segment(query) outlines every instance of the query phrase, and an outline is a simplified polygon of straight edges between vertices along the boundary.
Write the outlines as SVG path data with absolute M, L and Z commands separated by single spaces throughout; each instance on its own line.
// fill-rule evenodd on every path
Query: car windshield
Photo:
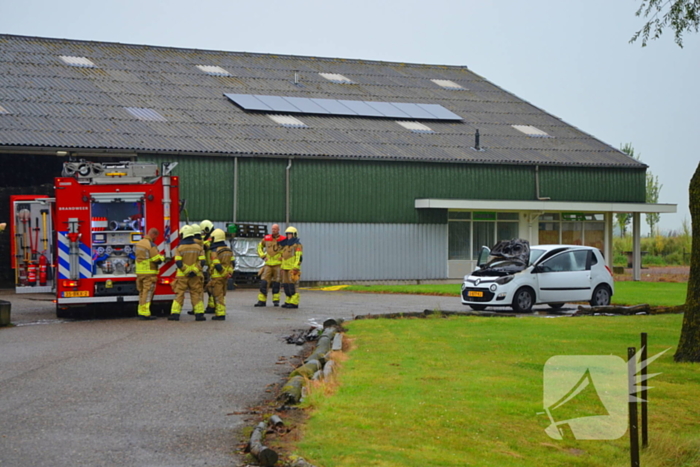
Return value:
M 537 249 L 532 249 L 530 250 L 529 263 L 527 264 L 531 265 L 535 263 L 545 252 L 545 250 Z

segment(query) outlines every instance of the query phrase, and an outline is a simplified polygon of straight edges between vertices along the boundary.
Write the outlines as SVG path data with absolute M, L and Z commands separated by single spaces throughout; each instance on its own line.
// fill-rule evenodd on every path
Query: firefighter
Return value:
M 279 243 L 282 248 L 281 253 L 281 271 L 282 285 L 286 296 L 285 303 L 281 306 L 284 308 L 298 308 L 299 302 L 299 294 L 297 290 L 297 286 L 300 278 L 300 271 L 303 252 L 303 248 L 298 237 L 298 232 L 296 228 L 290 226 L 285 230 L 286 238 Z
M 208 220 L 203 220 L 199 225 L 201 229 L 203 245 L 207 264 L 207 269 L 204 275 L 205 285 L 204 290 L 207 291 L 208 297 L 207 305 L 204 313 L 214 313 L 216 305 L 214 296 L 209 290 L 208 282 L 210 281 L 212 270 L 211 255 L 211 251 L 210 247 L 212 242 L 212 233 L 214 229 L 214 226 L 212 222 Z
M 174 288 L 176 295 L 171 307 L 171 314 L 167 319 L 176 321 L 179 320 L 184 300 L 185 291 L 189 291 L 194 313 L 196 317 L 196 321 L 206 321 L 204 314 L 204 305 L 202 300 L 203 292 L 202 272 L 203 268 L 206 263 L 204 253 L 202 246 L 196 243 L 194 236 L 195 229 L 191 226 L 186 226 L 181 230 L 183 239 L 175 250 L 175 254 L 174 258 L 177 266 L 177 279 Z
M 135 257 L 135 270 L 137 278 L 136 285 L 139 292 L 139 297 L 138 314 L 140 319 L 147 320 L 152 320 L 157 318 L 151 315 L 150 308 L 150 304 L 152 293 L 156 283 L 158 271 L 158 264 L 164 261 L 164 257 L 159 252 L 155 242 L 159 234 L 158 229 L 152 228 L 148 230 L 147 235 L 134 245 Z
M 257 249 L 258 255 L 266 262 L 261 273 L 260 290 L 257 303 L 254 304 L 255 307 L 266 307 L 268 283 L 271 287 L 272 291 L 272 300 L 274 306 L 279 306 L 280 294 L 280 278 L 281 250 L 278 242 L 283 239 L 279 234 L 279 224 L 272 224 L 272 235 L 266 235 L 258 245 Z
M 235 260 L 232 250 L 228 246 L 225 241 L 225 235 L 224 231 L 220 229 L 215 229 L 211 235 L 211 247 L 210 251 L 211 259 L 211 278 L 208 285 L 209 292 L 215 299 L 215 315 L 211 320 L 225 320 L 226 316 L 226 304 L 225 299 L 228 279 L 233 275 Z

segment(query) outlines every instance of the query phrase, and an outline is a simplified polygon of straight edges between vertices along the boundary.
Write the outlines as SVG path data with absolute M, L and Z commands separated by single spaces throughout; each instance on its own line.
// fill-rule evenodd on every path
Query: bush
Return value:
M 627 267 L 627 256 L 625 255 L 619 254 L 615 254 L 613 258 L 613 265 L 616 266 L 620 266 Z
M 656 255 L 647 255 L 642 257 L 642 266 L 666 266 L 667 264 L 665 260 L 662 256 Z

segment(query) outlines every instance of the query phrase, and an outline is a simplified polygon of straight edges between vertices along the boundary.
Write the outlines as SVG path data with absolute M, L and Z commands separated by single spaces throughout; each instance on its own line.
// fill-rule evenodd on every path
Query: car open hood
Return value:
M 492 248 L 490 252 L 488 261 L 478 269 L 471 274 L 475 276 L 501 276 L 514 274 L 523 270 L 528 266 L 530 250 L 529 241 L 520 239 L 512 239 L 514 240 L 501 241 Z

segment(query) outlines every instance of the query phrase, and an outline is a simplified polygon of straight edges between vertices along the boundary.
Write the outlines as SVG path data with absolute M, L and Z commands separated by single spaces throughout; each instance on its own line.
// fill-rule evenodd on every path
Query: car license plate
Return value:
M 63 293 L 63 297 L 69 298 L 70 297 L 89 297 L 89 291 L 68 291 Z
M 483 297 L 483 292 L 481 291 L 469 291 L 468 294 L 469 297 Z

